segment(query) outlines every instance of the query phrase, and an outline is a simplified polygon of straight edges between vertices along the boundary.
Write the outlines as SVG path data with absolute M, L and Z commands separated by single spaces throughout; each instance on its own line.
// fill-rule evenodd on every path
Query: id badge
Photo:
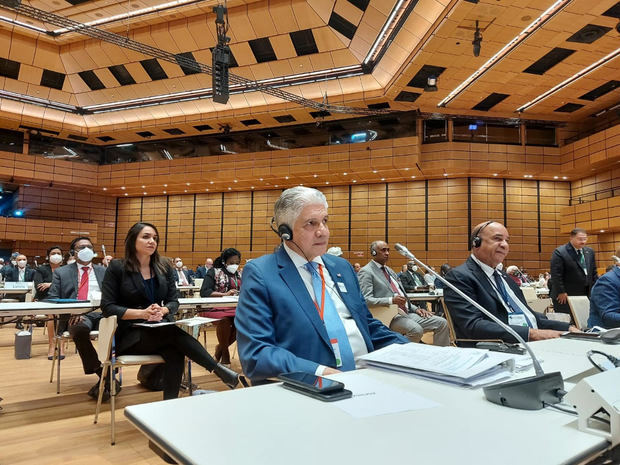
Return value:
M 345 284 L 342 282 L 337 282 L 337 284 L 339 288 L 340 292 L 345 293 L 347 293 L 347 290 Z
M 336 367 L 338 368 L 342 366 L 342 362 L 338 341 L 339 340 L 335 338 L 330 340 L 335 357 L 336 361 Z
M 521 313 L 510 313 L 508 316 L 509 321 L 509 325 L 514 326 L 528 326 L 528 324 L 525 315 Z

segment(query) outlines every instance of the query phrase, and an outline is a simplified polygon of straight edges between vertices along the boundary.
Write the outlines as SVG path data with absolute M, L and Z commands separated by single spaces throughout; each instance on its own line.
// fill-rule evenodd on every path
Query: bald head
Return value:
M 507 230 L 501 223 L 495 222 L 485 222 L 476 226 L 472 232 L 472 242 L 473 246 L 472 251 L 473 255 L 482 262 L 494 268 L 499 264 L 503 262 L 509 251 L 509 235 Z M 480 239 L 476 240 L 476 236 Z

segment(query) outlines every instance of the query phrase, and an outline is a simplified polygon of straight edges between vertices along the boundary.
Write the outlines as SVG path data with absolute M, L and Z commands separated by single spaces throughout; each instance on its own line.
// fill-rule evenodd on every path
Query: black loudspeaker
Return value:
M 478 248 L 481 246 L 482 240 L 479 236 L 479 234 L 490 224 L 495 222 L 492 220 L 485 223 L 472 234 L 471 242 L 471 246 L 474 248 Z
M 370 252 L 371 256 L 376 256 L 377 254 L 376 250 L 375 250 L 372 245 L 370 248 Z

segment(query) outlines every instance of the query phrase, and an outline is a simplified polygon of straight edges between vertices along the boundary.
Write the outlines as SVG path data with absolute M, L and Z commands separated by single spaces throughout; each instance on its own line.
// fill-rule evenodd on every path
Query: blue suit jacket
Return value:
M 605 328 L 611 328 L 620 327 L 620 267 L 615 266 L 612 270 L 606 273 L 598 279 L 592 289 L 590 300 L 590 315 L 588 321 L 588 326 L 601 326 Z
M 244 373 L 255 382 L 287 372 L 298 371 L 314 373 L 319 365 L 336 367 L 335 357 L 324 325 L 300 275 L 282 246 L 276 253 L 261 257 L 248 263 L 243 270 L 243 284 L 236 312 L 235 325 L 237 329 L 238 350 Z M 389 329 L 371 315 L 362 296 L 356 276 L 351 265 L 345 259 L 323 254 L 322 259 L 336 285 L 335 289 L 349 310 L 363 337 L 369 352 L 393 343 L 408 343 L 407 339 Z M 338 283 L 342 283 L 348 292 L 342 292 Z

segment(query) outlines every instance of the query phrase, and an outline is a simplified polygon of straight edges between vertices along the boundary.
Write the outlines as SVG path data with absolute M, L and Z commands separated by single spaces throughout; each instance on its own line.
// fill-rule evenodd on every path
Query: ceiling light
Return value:
M 496 176 L 494 177 L 498 176 L 498 173 L 493 173 L 493 176 Z
M 126 189 L 125 186 L 121 186 L 121 190 L 125 190 Z
M 276 184 L 274 187 L 278 188 L 280 186 Z
M 414 179 L 417 177 L 414 175 L 410 177 L 413 179 Z
M 367 65 L 372 59 L 379 46 L 384 40 L 389 28 L 393 25 L 393 21 L 394 21 L 397 14 L 405 2 L 405 0 L 399 0 L 392 10 L 383 27 L 382 28 L 364 60 L 364 65 Z
M 562 179 L 565 180 L 568 178 L 565 176 L 563 176 Z
M 352 180 L 353 184 L 354 183 L 358 182 L 356 180 Z
M 164 189 L 163 194 L 167 194 L 167 190 L 166 192 Z
M 235 183 L 236 183 L 239 181 L 236 179 L 232 181 Z M 287 178 L 288 180 L 288 177 Z
M 436 106 L 443 107 L 449 103 L 490 69 L 521 43 L 569 4 L 573 0 L 558 0 L 552 5 L 495 54 L 477 70 L 452 91 Z
M 163 184 L 164 188 L 165 187 L 169 186 L 167 184 Z
M 346 176 L 349 174 L 346 172 L 344 172 L 343 175 Z
M 285 176 L 285 179 L 288 180 L 289 178 L 289 176 Z M 235 182 L 236 182 L 236 181 L 235 180 Z
M 318 174 L 314 174 L 313 177 L 316 178 L 318 177 Z
M 210 181 L 210 184 L 214 184 L 214 181 Z
M 107 191 L 107 187 L 105 187 L 104 186 L 103 191 Z
M 259 178 L 260 181 L 263 181 L 263 178 Z
M 553 179 L 558 179 L 559 177 L 558 176 L 554 176 Z
M 379 171 L 376 170 L 371 171 L 375 174 Z
M 186 193 L 189 191 L 186 189 L 183 191 Z
M 381 181 L 385 181 L 385 178 L 381 178 Z
M 557 92 L 577 80 L 585 76 L 603 65 L 616 58 L 620 55 L 620 48 L 618 48 L 596 62 L 584 68 L 572 76 L 523 105 L 516 110 L 518 112 L 523 112 Z
M 426 92 L 435 92 L 438 90 L 437 85 L 437 77 L 434 75 L 432 75 L 427 78 L 427 82 L 424 88 L 425 93 Z
M 128 196 L 128 193 L 123 194 L 126 196 Z
M 229 192 L 231 190 L 233 189 L 230 187 L 228 187 Z
M 144 195 L 147 195 L 147 192 L 143 192 Z
M 330 184 L 329 181 L 326 181 L 325 184 L 328 185 Z
M 443 176 L 446 177 L 449 175 L 446 173 L 444 173 Z
M 19 21 L 15 19 L 8 18 L 4 16 L 0 16 L 0 20 L 35 31 L 41 33 L 49 34 L 52 32 L 45 29 Z
M 146 186 L 144 185 L 140 186 L 144 189 Z
M 480 55 L 481 47 L 481 43 L 483 38 L 479 28 L 479 22 L 480 21 L 476 20 L 476 28 L 474 34 L 474 38 L 472 42 L 473 46 L 473 53 L 476 58 Z
M 190 186 L 190 183 L 188 182 L 185 184 L 188 186 Z

